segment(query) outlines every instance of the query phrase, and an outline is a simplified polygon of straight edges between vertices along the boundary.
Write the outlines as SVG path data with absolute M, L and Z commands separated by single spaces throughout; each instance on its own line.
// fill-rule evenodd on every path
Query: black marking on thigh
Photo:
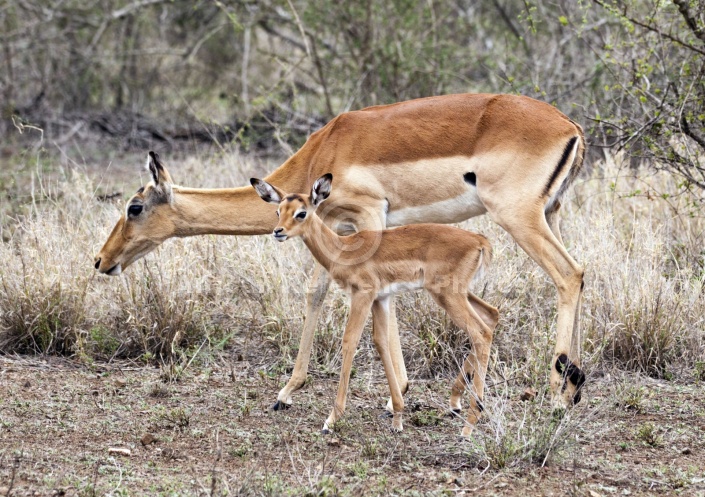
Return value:
M 573 148 L 578 138 L 573 136 L 568 142 L 562 154 L 557 166 L 553 172 L 546 186 L 544 191 L 544 195 L 548 195 L 548 194 L 558 177 L 560 173 L 564 167 Z
M 401 393 L 405 396 L 409 389 L 409 383 L 408 380 L 404 388 Z
M 465 382 L 469 385 L 471 385 L 473 382 L 474 377 L 474 373 L 472 372 L 466 372 L 465 375 Z
M 477 399 L 476 404 L 477 408 L 479 412 L 483 412 L 485 409 L 482 403 L 478 400 Z
M 464 180 L 469 184 L 473 186 L 476 186 L 476 180 L 477 182 L 476 174 L 473 172 L 468 172 L 463 175 Z
M 583 279 L 581 282 L 581 285 L 580 290 L 583 291 L 585 283 Z

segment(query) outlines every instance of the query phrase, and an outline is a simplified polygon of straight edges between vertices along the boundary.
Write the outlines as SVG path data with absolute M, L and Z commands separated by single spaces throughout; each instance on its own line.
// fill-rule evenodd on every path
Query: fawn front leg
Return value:
M 371 308 L 374 297 L 364 293 L 354 293 L 351 298 L 350 314 L 346 326 L 343 337 L 342 352 L 342 366 L 336 400 L 333 408 L 329 416 L 325 422 L 322 431 L 325 434 L 330 433 L 330 428 L 343 414 L 345 409 L 351 371 L 352 363 L 366 320 Z

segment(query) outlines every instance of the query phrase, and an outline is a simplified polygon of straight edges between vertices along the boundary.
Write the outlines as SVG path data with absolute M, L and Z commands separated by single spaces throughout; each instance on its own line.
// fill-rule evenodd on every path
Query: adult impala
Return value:
M 483 236 L 456 228 L 437 224 L 422 224 L 381 231 L 364 231 L 341 237 L 325 224 L 316 212 L 326 212 L 320 205 L 330 196 L 333 176 L 326 174 L 314 182 L 310 194 L 288 194 L 264 181 L 252 178 L 251 183 L 262 199 L 278 206 L 279 223 L 273 232 L 275 239 L 280 242 L 300 236 L 316 260 L 351 297 L 350 311 L 343 336 L 341 374 L 335 404 L 323 427 L 324 434 L 341 417 L 345 409 L 352 363 L 365 323 L 370 312 L 377 316 L 377 325 L 373 331 L 373 340 L 382 362 L 390 389 L 393 416 L 392 430 L 402 431 L 403 398 L 395 373 L 389 348 L 388 328 L 384 319 L 389 313 L 389 304 L 393 294 L 425 288 L 458 326 L 467 333 L 472 343 L 472 349 L 452 389 L 451 409 L 460 411 L 460 398 L 467 382 L 474 387 L 466 424 L 461 432 L 464 437 L 469 437 L 481 414 L 484 385 L 493 333 L 499 318 L 498 310 L 469 292 L 469 286 L 479 269 L 487 265 L 491 257 L 491 248 L 488 240 Z
M 579 313 L 583 286 L 583 270 L 570 256 L 562 243 L 557 216 L 561 198 L 581 169 L 585 145 L 582 128 L 552 106 L 526 97 L 509 95 L 461 94 L 426 98 L 341 114 L 311 136 L 303 147 L 264 180 L 286 191 L 308 191 L 315 179 L 330 171 L 336 178 L 336 186 L 322 220 L 340 234 L 417 223 L 455 223 L 487 212 L 552 278 L 558 292 L 557 340 L 551 367 L 550 384 L 555 406 L 563 408 L 579 401 L 584 375 L 580 369 Z M 253 235 L 270 233 L 275 226 L 274 207 L 261 201 L 251 186 L 232 189 L 192 189 L 175 186 L 156 154 L 150 153 L 149 164 L 153 181 L 133 196 L 96 259 L 95 266 L 102 273 L 116 275 L 170 237 L 209 234 Z M 317 265 L 311 282 L 302 337 L 292 377 L 279 394 L 275 410 L 291 405 L 293 392 L 303 386 L 306 377 L 315 327 L 329 284 L 329 276 Z M 400 347 L 394 304 L 379 317 L 388 321 L 390 330 L 390 350 L 399 385 L 404 393 L 409 385 Z M 373 327 L 380 323 L 373 318 Z

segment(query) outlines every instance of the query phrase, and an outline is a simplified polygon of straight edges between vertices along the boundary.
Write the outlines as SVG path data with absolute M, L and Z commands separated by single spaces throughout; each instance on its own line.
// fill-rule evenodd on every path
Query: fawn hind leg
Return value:
M 485 378 L 489 359 L 489 353 L 493 335 L 493 331 L 481 317 L 480 313 L 476 312 L 474 307 L 479 306 L 484 309 L 491 308 L 488 304 L 486 308 L 474 300 L 475 306 L 471 305 L 468 296 L 451 291 L 433 294 L 434 298 L 446 311 L 457 326 L 466 331 L 472 343 L 472 349 L 464 363 L 464 371 L 462 385 L 464 391 L 465 381 L 472 382 L 473 390 L 467 417 L 467 421 L 462 431 L 462 436 L 466 438 L 470 436 L 484 409 L 482 402 L 484 391 Z M 458 387 L 457 380 L 453 391 Z
M 461 398 L 466 388 L 472 385 L 474 376 L 474 368 L 468 357 L 466 358 L 459 374 L 454 382 L 451 390 L 450 407 L 453 413 L 460 414 L 462 408 L 461 403 Z M 488 328 L 494 332 L 499 320 L 499 313 L 497 309 L 478 297 L 469 291 L 467 297 L 469 303 Z

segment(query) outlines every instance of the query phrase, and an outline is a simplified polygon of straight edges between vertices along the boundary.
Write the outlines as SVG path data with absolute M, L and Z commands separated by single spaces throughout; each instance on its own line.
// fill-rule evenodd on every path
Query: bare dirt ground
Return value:
M 443 404 L 451 381 L 416 380 L 408 393 L 404 433 L 392 434 L 382 408 L 387 394 L 381 369 L 357 374 L 352 384 L 348 411 L 332 436 L 319 433 L 322 423 L 330 408 L 336 387 L 335 379 L 316 374 L 296 396 L 294 407 L 281 413 L 268 410 L 285 377 L 272 377 L 267 370 L 243 357 L 222 357 L 203 365 L 191 365 L 177 377 L 158 369 L 123 363 L 83 365 L 57 358 L 0 357 L 0 495 L 586 495 L 705 495 L 705 407 L 702 384 L 689 385 L 635 378 L 603 378 L 593 380 L 582 404 L 570 414 L 573 419 L 564 440 L 544 462 L 512 458 L 527 449 L 501 443 L 492 451 L 458 439 L 462 420 L 444 416 Z M 518 388 L 499 404 L 504 410 L 521 410 L 538 401 L 521 402 Z M 497 431 L 486 421 L 480 427 L 477 437 Z M 550 424 L 549 415 L 528 422 Z

